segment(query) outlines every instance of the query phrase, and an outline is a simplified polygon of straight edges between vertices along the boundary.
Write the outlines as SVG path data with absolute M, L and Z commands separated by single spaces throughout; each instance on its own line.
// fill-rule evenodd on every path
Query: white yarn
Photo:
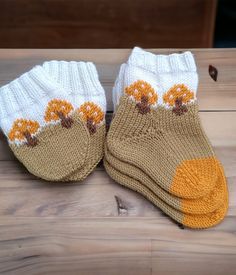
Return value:
M 67 91 L 70 95 L 71 100 L 77 108 L 82 104 L 87 101 L 91 101 L 100 106 L 105 114 L 106 110 L 106 101 L 105 92 L 99 81 L 98 74 L 96 68 L 94 64 L 90 62 L 81 62 L 69 61 L 71 62 L 63 61 L 54 61 L 43 62 L 43 67 L 48 74 Z
M 123 94 L 124 88 L 124 80 L 125 70 L 126 64 L 122 64 L 119 71 L 118 77 L 117 77 L 113 87 L 112 93 L 113 107 L 114 111 L 116 111 L 116 107 L 117 107 L 119 103 L 119 99 L 122 94 Z
M 198 76 L 195 63 L 194 58 L 191 52 L 185 52 L 180 54 L 160 55 L 156 55 L 145 51 L 135 46 L 128 60 L 127 64 L 122 64 L 118 78 L 113 89 L 113 102 L 115 106 L 119 104 L 119 98 L 123 95 L 124 91 L 124 87 L 126 87 L 138 80 L 143 80 L 149 83 L 154 88 L 158 95 L 158 104 L 162 106 L 163 102 L 162 96 L 174 85 L 177 84 L 185 84 L 190 90 L 194 92 L 196 98 L 197 89 L 198 85 Z M 123 84 L 119 83 L 123 81 Z
M 86 101 L 92 101 L 100 106 L 105 113 L 106 109 L 106 102 L 105 93 L 98 79 L 97 71 L 93 63 L 56 61 L 52 61 L 43 63 L 43 66 L 37 66 L 33 68 L 8 84 L 0 88 L 0 126 L 6 136 L 7 136 L 12 127 L 13 124 L 16 119 L 23 119 L 36 120 L 41 126 L 45 126 L 44 115 L 48 102 L 53 99 L 61 99 L 69 101 L 75 108 L 77 108 Z

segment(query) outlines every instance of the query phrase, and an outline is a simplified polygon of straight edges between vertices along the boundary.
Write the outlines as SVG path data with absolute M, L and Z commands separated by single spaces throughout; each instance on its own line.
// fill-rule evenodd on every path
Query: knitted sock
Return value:
M 71 91 L 73 97 L 72 101 L 79 101 L 77 105 L 81 105 L 84 101 L 91 102 L 95 102 L 99 106 L 101 106 L 103 112 L 105 115 L 106 107 L 106 102 L 105 93 L 99 81 L 97 72 L 95 67 L 91 63 L 87 63 L 88 69 L 87 71 L 80 69 L 85 64 L 81 62 L 50 61 L 44 63 L 43 66 L 50 76 L 67 90 Z M 106 127 L 103 119 L 103 123 L 90 135 L 90 144 L 87 156 L 84 163 L 83 167 L 78 167 L 78 169 L 63 179 L 65 181 L 80 181 L 87 177 L 94 169 L 103 157 L 104 149 L 104 144 Z M 94 114 L 90 111 L 85 118 L 86 122 L 93 119 Z M 93 87 L 87 85 L 87 79 L 92 79 Z
M 112 155 L 108 150 L 105 144 L 105 159 L 114 169 L 122 174 L 127 176 L 126 181 L 127 185 L 132 185 L 132 181 L 139 181 L 144 186 L 151 190 L 155 195 L 170 206 L 181 212 L 191 214 L 204 214 L 211 213 L 220 207 L 224 203 L 226 186 L 225 185 L 225 181 L 218 180 L 213 190 L 203 198 L 195 199 L 182 199 L 172 195 L 163 189 L 152 180 L 151 178 L 136 167 L 120 160 Z
M 211 192 L 204 197 L 199 199 L 182 199 L 172 195 L 168 192 L 163 189 L 157 184 L 146 174 L 139 168 L 121 160 L 112 155 L 105 145 L 105 157 L 108 162 L 117 170 L 126 175 L 136 180 L 139 180 L 156 194 L 163 200 L 173 207 L 185 213 L 198 214 L 203 214 L 212 212 L 219 207 L 222 202 L 224 198 L 223 189 L 223 182 L 218 182 L 218 183 Z M 124 75 L 126 64 L 122 64 L 120 70 L 120 71 L 113 88 L 113 95 L 114 111 L 117 107 L 116 103 L 118 102 L 124 88 Z
M 83 167 L 89 151 L 91 130 L 94 132 L 95 126 L 84 121 L 87 114 L 85 100 L 80 98 L 73 101 L 73 93 L 50 77 L 43 67 L 37 65 L 35 68 L 0 89 L 0 126 L 8 139 L 10 147 L 16 156 L 25 166 L 31 173 L 46 180 L 55 181 L 60 181 L 76 170 Z M 88 75 L 89 67 L 94 65 L 83 63 L 81 68 L 83 77 Z M 98 107 L 100 112 L 97 117 L 98 125 L 103 122 L 104 114 L 100 107 Z M 88 91 L 94 86 L 92 78 L 86 78 Z M 86 94 L 84 89 L 80 92 Z
M 105 138 L 106 128 L 105 124 L 102 124 L 93 135 L 91 135 L 90 141 L 90 145 L 86 160 L 85 161 L 85 165 L 81 168 L 78 169 L 74 172 L 62 180 L 67 181 L 81 181 L 87 177 L 96 167 L 103 157 L 104 153 L 104 144 Z
M 206 136 L 200 124 L 196 99 L 196 94 L 198 79 L 195 63 L 191 53 L 175 54 L 168 56 L 156 56 L 135 47 L 130 57 L 127 65 L 122 65 L 125 89 L 113 96 L 117 110 L 109 131 L 107 138 L 108 149 L 114 156 L 139 168 L 164 189 L 175 196 L 193 199 L 205 196 L 214 188 L 218 175 L 218 161 Z
M 201 229 L 210 227 L 215 225 L 222 221 L 227 212 L 228 206 L 228 195 L 226 185 L 225 178 L 223 170 L 221 166 L 219 166 L 219 181 L 224 183 L 224 200 L 220 207 L 211 213 L 200 215 L 185 214 L 168 205 L 167 203 L 162 200 L 153 192 L 138 181 L 123 174 L 112 166 L 110 164 L 105 158 L 104 160 L 104 165 L 108 174 L 110 175 L 110 177 L 122 185 L 139 193 L 145 197 L 151 202 L 158 207 L 165 213 L 173 219 L 179 223 L 191 228 Z

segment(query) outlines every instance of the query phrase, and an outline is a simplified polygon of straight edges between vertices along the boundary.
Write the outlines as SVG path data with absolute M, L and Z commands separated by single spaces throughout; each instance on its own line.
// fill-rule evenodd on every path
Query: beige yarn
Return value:
M 37 135 L 38 143 L 35 147 L 30 147 L 26 144 L 19 145 L 13 144 L 9 145 L 16 156 L 32 174 L 49 181 L 60 181 L 72 172 L 83 167 L 89 151 L 90 141 L 90 137 L 85 125 L 80 119 L 78 114 L 74 113 L 72 117 L 74 121 L 71 128 L 63 128 L 60 123 L 53 125 L 49 125 L 44 127 L 41 132 Z
M 78 168 L 77 170 L 62 180 L 67 181 L 81 181 L 87 177 L 94 169 L 101 160 L 103 158 L 104 152 L 104 148 L 105 138 L 106 128 L 105 124 L 102 124 L 97 130 L 94 134 L 90 136 L 90 144 L 88 153 L 86 159 L 85 159 L 83 167 Z
M 217 224 L 220 223 L 226 214 L 228 207 L 228 196 L 227 187 L 223 170 L 222 166 L 220 166 L 219 173 L 219 181 L 224 181 L 224 198 L 223 202 L 219 207 L 219 208 L 212 212 L 204 215 L 199 215 L 185 214 L 168 205 L 167 203 L 160 199 L 160 198 L 144 185 L 138 181 L 125 175 L 121 173 L 109 164 L 105 158 L 104 163 L 107 172 L 111 177 L 113 179 L 122 185 L 139 193 L 142 195 L 159 208 L 165 213 L 173 219 L 179 223 L 191 228 L 199 229 L 208 228 Z
M 164 190 L 149 177 L 139 169 L 137 167 L 133 166 L 126 162 L 120 160 L 113 156 L 111 152 L 109 152 L 105 144 L 105 159 L 112 167 L 128 177 L 139 181 L 148 188 L 162 200 L 172 207 L 184 213 L 195 214 L 204 214 L 211 213 L 222 205 L 225 198 L 224 195 L 225 183 L 221 181 L 217 180 L 217 183 L 213 190 L 203 198 L 195 199 L 182 199 L 172 195 Z
M 139 168 L 155 182 L 168 192 L 179 197 L 193 199 L 202 197 L 209 193 L 215 186 L 218 175 L 218 161 L 207 138 L 201 127 L 196 103 L 188 105 L 188 112 L 181 116 L 177 116 L 170 110 L 160 106 L 156 109 L 152 109 L 148 114 L 140 114 L 135 102 L 131 101 L 128 96 L 123 95 L 107 136 L 107 143 L 108 149 L 115 157 Z

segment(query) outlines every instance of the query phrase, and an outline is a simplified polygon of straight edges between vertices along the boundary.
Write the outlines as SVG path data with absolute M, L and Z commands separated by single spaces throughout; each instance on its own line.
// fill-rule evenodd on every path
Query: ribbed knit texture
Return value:
M 155 55 L 151 53 L 145 51 L 135 46 L 126 64 L 121 65 L 120 71 L 113 90 L 113 102 L 116 107 L 119 103 L 119 99 L 124 93 L 124 87 L 126 87 L 138 80 L 144 80 L 150 84 L 155 90 L 158 94 L 158 104 L 163 105 L 163 100 L 162 95 L 172 87 L 173 85 L 183 83 L 192 91 L 194 92 L 194 99 L 196 99 L 197 88 L 198 84 L 198 76 L 196 71 L 196 67 L 193 55 L 189 51 L 181 54 L 161 55 Z
M 59 85 L 50 78 L 44 69 L 40 66 L 36 66 L 28 72 L 23 74 L 18 78 L 14 80 L 0 89 L 0 126 L 3 132 L 8 136 L 8 134 L 11 129 L 12 125 L 16 119 L 23 118 L 27 117 L 27 119 L 36 120 L 40 125 L 44 126 L 46 123 L 44 119 L 44 112 L 46 108 L 49 101 L 55 98 L 61 99 L 69 101 L 69 94 Z
M 72 101 L 79 105 L 83 104 L 85 102 L 92 102 L 100 106 L 105 114 L 106 110 L 106 102 L 105 93 L 100 83 L 96 69 L 93 63 L 89 62 L 86 63 L 82 62 L 77 62 L 73 61 L 69 62 L 63 61 L 57 61 L 53 60 L 55 61 L 44 62 L 43 67 L 48 73 L 56 82 L 61 84 L 66 90 L 71 91 Z M 87 156 L 85 160 L 85 164 L 82 168 L 78 167 L 78 169 L 63 179 L 65 181 L 81 181 L 87 177 L 94 169 L 103 157 L 104 152 L 105 128 L 105 122 L 97 130 L 94 134 L 90 136 L 90 143 L 89 150 Z M 85 81 L 88 79 L 90 81 Z
M 228 207 L 228 193 L 223 168 L 217 159 L 207 138 L 202 128 L 198 114 L 198 108 L 196 99 L 198 80 L 194 58 L 190 52 L 165 56 L 148 53 L 139 48 L 135 48 L 132 52 L 127 63 L 122 65 L 113 89 L 113 99 L 115 114 L 107 137 L 105 155 L 105 166 L 109 175 L 121 184 L 137 191 L 146 197 L 174 219 L 192 228 L 203 228 L 212 226 L 222 220 Z M 206 218 L 211 216 L 210 221 L 206 222 Z
M 91 135 L 90 140 L 90 144 L 88 153 L 84 163 L 83 167 L 78 169 L 63 179 L 65 181 L 81 181 L 85 179 L 95 168 L 102 159 L 104 155 L 104 145 L 105 139 L 106 127 L 103 123 L 98 129 L 95 134 Z
M 128 163 L 113 156 L 111 152 L 108 151 L 107 146 L 105 146 L 105 158 L 109 165 L 123 174 L 134 180 L 138 181 L 148 188 L 162 200 L 175 209 L 184 213 L 193 214 L 205 214 L 210 213 L 219 208 L 223 204 L 225 197 L 224 191 L 226 187 L 218 178 L 216 185 L 212 191 L 203 198 L 195 199 L 182 199 L 172 195 L 157 184 L 146 174 L 140 169 Z
M 167 191 L 178 197 L 194 199 L 208 194 L 214 187 L 216 183 L 218 167 L 218 163 L 213 152 L 200 127 L 196 106 L 190 104 L 188 113 L 183 116 L 175 116 L 171 110 L 160 108 L 144 115 L 138 113 L 135 102 L 130 101 L 128 97 L 122 96 L 119 107 L 113 120 L 107 138 L 108 149 L 118 158 L 138 167 L 151 177 L 155 182 Z
M 160 198 L 157 194 L 153 192 L 148 188 L 140 182 L 123 174 L 118 170 L 111 166 L 105 158 L 104 165 L 107 172 L 110 176 L 112 178 L 120 184 L 124 186 L 141 194 L 156 206 L 159 208 L 166 214 L 179 223 L 184 225 L 184 226 L 196 229 L 202 229 L 211 227 L 221 222 L 226 214 L 228 207 L 228 192 L 226 187 L 225 176 L 223 170 L 223 168 L 219 167 L 219 181 L 224 183 L 224 199 L 222 204 L 216 210 L 211 213 L 206 214 L 198 215 L 189 214 L 181 212 L 172 207 Z
M 71 97 L 72 102 L 77 106 L 81 105 L 85 102 L 92 102 L 101 107 L 104 113 L 106 112 L 106 102 L 105 93 L 103 88 L 99 80 L 97 71 L 94 64 L 90 62 L 81 62 L 69 61 L 71 62 L 63 61 L 54 61 L 50 61 L 44 62 L 42 66 L 51 78 L 55 80 L 55 82 L 62 86 Z
M 105 133 L 105 121 L 106 101 L 104 91 L 100 84 L 95 66 L 91 63 L 79 62 L 51 61 L 35 67 L 7 85 L 3 86 L 0 90 L 0 126 L 7 137 L 11 148 L 16 156 L 25 166 L 31 173 L 46 180 L 52 181 L 79 180 L 83 179 L 91 172 L 102 157 L 103 153 L 103 145 Z M 79 169 L 82 174 L 78 174 Z

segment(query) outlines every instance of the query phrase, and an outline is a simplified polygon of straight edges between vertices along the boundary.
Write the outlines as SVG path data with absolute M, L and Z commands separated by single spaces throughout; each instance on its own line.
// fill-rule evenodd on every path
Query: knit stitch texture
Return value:
M 10 146 L 16 156 L 25 166 L 31 173 L 46 180 L 52 181 L 71 180 L 69 175 L 72 175 L 72 180 L 79 180 L 84 178 L 91 172 L 102 157 L 103 153 L 103 145 L 105 133 L 105 119 L 106 103 L 104 90 L 99 82 L 95 66 L 91 63 L 77 62 L 54 61 L 47 62 L 42 66 L 37 66 L 10 83 L 0 89 L 0 100 L 3 104 L 0 107 L 0 126 L 7 137 Z M 78 170 L 82 170 L 82 174 L 76 175 Z M 96 147 L 95 155 L 91 150 Z M 98 146 L 93 145 L 97 142 Z
M 203 228 L 211 226 L 222 220 L 228 207 L 228 194 L 226 182 L 222 166 L 217 158 L 201 125 L 198 113 L 197 96 L 198 77 L 194 58 L 190 52 L 165 56 L 148 53 L 136 47 L 129 57 L 127 64 L 122 64 L 119 74 L 113 89 L 113 99 L 115 115 L 108 132 L 105 149 L 105 166 L 109 175 L 121 184 L 139 192 L 159 207 L 166 213 L 179 222 L 194 228 Z M 211 222 L 204 219 L 211 216 Z

